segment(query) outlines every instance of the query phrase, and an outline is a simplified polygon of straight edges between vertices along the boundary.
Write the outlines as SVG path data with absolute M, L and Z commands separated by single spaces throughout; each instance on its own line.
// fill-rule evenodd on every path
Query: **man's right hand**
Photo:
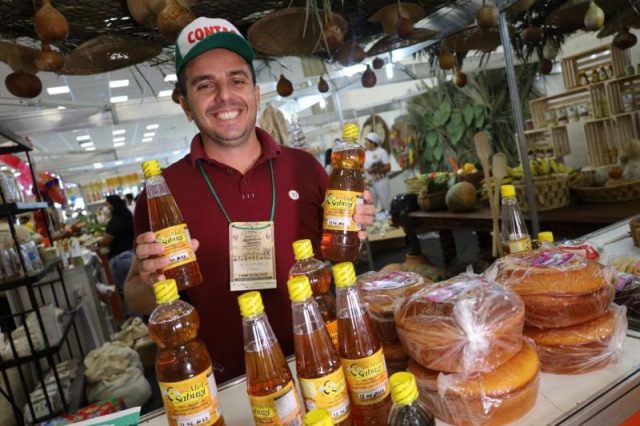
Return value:
M 155 283 L 166 278 L 160 271 L 169 264 L 169 258 L 164 255 L 164 245 L 158 242 L 153 232 L 148 232 L 139 235 L 136 240 L 136 255 L 138 267 L 138 273 L 142 282 L 152 288 Z M 192 239 L 191 242 L 194 253 L 199 246 L 198 240 Z

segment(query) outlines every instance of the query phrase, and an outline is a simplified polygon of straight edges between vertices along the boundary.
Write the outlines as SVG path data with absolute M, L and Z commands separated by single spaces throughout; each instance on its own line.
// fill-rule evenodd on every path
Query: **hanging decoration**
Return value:
M 63 68 L 65 62 L 65 58 L 59 53 L 52 50 L 51 49 L 50 45 L 46 43 L 42 43 L 42 50 L 35 59 L 35 64 L 36 68 L 40 71 L 48 71 L 53 72 L 58 71 Z
M 530 25 L 523 30 L 521 35 L 523 40 L 527 43 L 535 44 L 542 39 L 543 33 L 539 26 L 534 25 Z
M 483 0 L 483 4 L 476 13 L 476 24 L 480 29 L 484 30 L 488 30 L 498 27 L 499 13 L 498 8 L 494 5 L 487 5 L 484 0 Z
M 43 4 L 34 15 L 33 20 L 35 31 L 39 38 L 44 43 L 51 43 L 64 40 L 68 37 L 69 31 L 69 25 L 64 15 L 51 5 L 49 0 L 43 0 Z
M 387 5 L 373 13 L 368 22 L 381 23 L 384 33 L 390 36 L 398 36 L 402 38 L 406 38 L 410 36 L 413 31 L 413 23 L 421 19 L 425 16 L 425 10 L 421 5 L 413 3 L 398 2 L 398 3 Z M 405 21 L 399 25 L 401 19 Z
M 363 74 L 362 73 L 361 80 L 362 86 L 366 88 L 370 88 L 375 86 L 377 82 L 377 78 L 374 71 L 372 70 L 371 69 L 369 65 L 367 65 L 367 68 Z
M 362 47 L 358 43 L 354 38 L 345 42 L 336 53 L 336 57 L 339 63 L 344 66 L 349 66 L 354 65 L 363 61 L 365 57 L 365 53 Z
M 398 14 L 396 26 L 396 33 L 399 38 L 404 39 L 408 39 L 413 33 L 414 29 L 414 25 L 412 20 L 408 16 L 404 16 L 400 7 L 398 10 Z
M 439 65 L 442 70 L 448 70 L 453 69 L 456 63 L 455 57 L 449 49 L 441 47 L 439 58 Z
M 545 75 L 549 75 L 551 72 L 553 68 L 553 63 L 551 60 L 545 59 L 544 58 L 540 60 L 539 65 L 539 70 L 541 74 Z
M 302 128 L 302 125 L 297 117 L 292 117 L 290 124 L 290 132 L 289 140 L 292 146 L 296 148 L 304 148 L 306 145 L 306 137 Z
M 557 42 L 553 39 L 551 38 L 547 38 L 543 48 L 543 55 L 544 59 L 551 60 L 553 60 L 558 56 L 559 52 L 559 46 Z
M 381 58 L 377 57 L 373 59 L 372 64 L 373 69 L 377 70 L 381 69 L 384 65 L 384 60 Z
M 629 28 L 624 28 L 614 37 L 613 42 L 614 46 L 620 49 L 628 49 L 636 45 L 637 41 L 637 37 L 633 34 L 629 32 Z
M 456 72 L 454 78 L 454 83 L 457 87 L 462 88 L 466 86 L 468 82 L 468 78 L 466 74 L 466 73 L 463 72 L 461 68 L 458 68 Z
M 326 43 L 330 52 L 334 53 L 343 45 L 346 32 L 348 28 L 341 16 L 331 13 L 331 14 L 324 12 L 324 27 L 323 32 Z
M 165 6 L 158 16 L 158 30 L 168 42 L 175 42 L 176 39 L 180 31 L 187 25 L 195 19 L 195 15 L 191 12 L 189 8 L 183 6 L 176 0 L 167 0 Z
M 317 88 L 320 93 L 325 93 L 329 91 L 329 85 L 325 79 L 321 75 L 318 81 Z
M 35 98 L 42 92 L 42 81 L 35 75 L 22 70 L 18 70 L 8 75 L 5 79 L 5 85 L 11 94 L 18 97 L 25 98 Z
M 292 82 L 286 78 L 282 73 L 277 83 L 276 90 L 278 94 L 282 97 L 286 97 L 290 96 L 293 92 L 294 90 Z
M 587 31 L 597 31 L 601 29 L 604 25 L 605 19 L 605 14 L 603 10 L 592 0 L 587 11 L 584 18 L 584 25 Z

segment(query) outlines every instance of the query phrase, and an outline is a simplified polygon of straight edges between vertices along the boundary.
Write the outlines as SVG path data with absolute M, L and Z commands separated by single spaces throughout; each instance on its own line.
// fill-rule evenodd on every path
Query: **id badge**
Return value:
M 230 263 L 230 291 L 239 291 L 273 289 L 277 287 L 276 274 L 274 230 L 274 223 L 270 220 L 260 222 L 234 222 L 229 225 Z

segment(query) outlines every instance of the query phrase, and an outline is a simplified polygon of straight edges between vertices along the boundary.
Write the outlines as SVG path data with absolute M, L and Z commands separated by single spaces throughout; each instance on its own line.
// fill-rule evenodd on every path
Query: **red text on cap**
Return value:
M 216 25 L 214 26 L 209 26 L 198 28 L 192 31 L 187 34 L 187 41 L 191 44 L 193 44 L 212 34 L 220 32 L 236 32 L 225 26 Z

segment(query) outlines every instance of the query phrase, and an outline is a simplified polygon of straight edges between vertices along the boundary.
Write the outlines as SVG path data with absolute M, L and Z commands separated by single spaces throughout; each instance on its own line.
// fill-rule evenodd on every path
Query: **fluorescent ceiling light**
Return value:
M 385 66 L 386 74 L 387 79 L 393 79 L 394 75 L 394 71 L 393 66 L 395 66 L 391 63 L 390 63 Z
M 103 168 L 103 164 L 99 162 L 98 163 L 94 163 L 93 165 L 95 169 L 98 169 Z
M 121 96 L 113 96 L 110 98 L 110 102 L 113 103 L 119 103 L 128 101 L 128 97 L 127 95 L 123 95 Z
M 143 134 L 143 137 L 148 138 L 155 136 L 156 133 L 154 132 L 147 132 Z
M 113 142 L 122 142 L 126 140 L 126 138 L 124 137 L 115 137 L 117 138 L 113 138 Z
M 64 106 L 58 106 L 57 109 L 60 110 L 65 110 L 68 109 Z
M 159 126 L 159 124 L 151 124 L 146 126 L 146 130 L 154 130 L 158 128 Z
M 115 148 L 121 147 L 125 145 L 125 142 L 115 142 L 113 145 L 114 149 Z
M 50 87 L 46 89 L 48 94 L 51 95 L 63 94 L 68 93 L 70 92 L 70 88 L 67 86 L 58 86 L 54 87 Z
M 84 149 L 87 151 L 94 151 L 96 150 L 95 146 L 92 146 Z
M 176 82 L 177 80 L 177 75 L 175 74 L 169 74 L 165 76 L 164 81 L 167 82 Z
M 180 154 L 180 150 L 176 150 L 171 153 L 174 155 L 178 155 Z
M 126 133 L 126 129 L 117 129 L 119 130 L 114 130 L 112 133 L 114 136 L 117 135 L 125 134 Z
M 151 142 L 153 139 L 149 137 L 147 138 L 143 138 L 142 141 L 144 143 Z
M 77 136 L 76 139 L 78 141 L 90 140 L 91 139 L 90 135 L 83 135 L 81 136 Z
M 320 108 L 324 109 L 325 107 L 326 109 L 326 102 L 324 98 L 325 97 L 321 97 L 319 103 Z
M 135 159 L 136 162 L 141 162 L 143 159 L 143 157 L 138 157 L 136 158 Z
M 116 166 L 122 165 L 123 163 L 123 161 L 121 160 L 117 160 L 115 163 Z
M 82 148 L 86 148 L 94 146 L 93 142 L 89 141 L 90 142 L 85 142 L 80 144 L 81 149 Z
M 174 90 L 162 90 L 158 92 L 158 97 L 168 97 L 172 95 L 173 91 Z
M 114 80 L 109 82 L 109 87 L 112 88 L 128 87 L 129 85 L 129 80 L 127 79 L 123 79 L 125 80 Z

